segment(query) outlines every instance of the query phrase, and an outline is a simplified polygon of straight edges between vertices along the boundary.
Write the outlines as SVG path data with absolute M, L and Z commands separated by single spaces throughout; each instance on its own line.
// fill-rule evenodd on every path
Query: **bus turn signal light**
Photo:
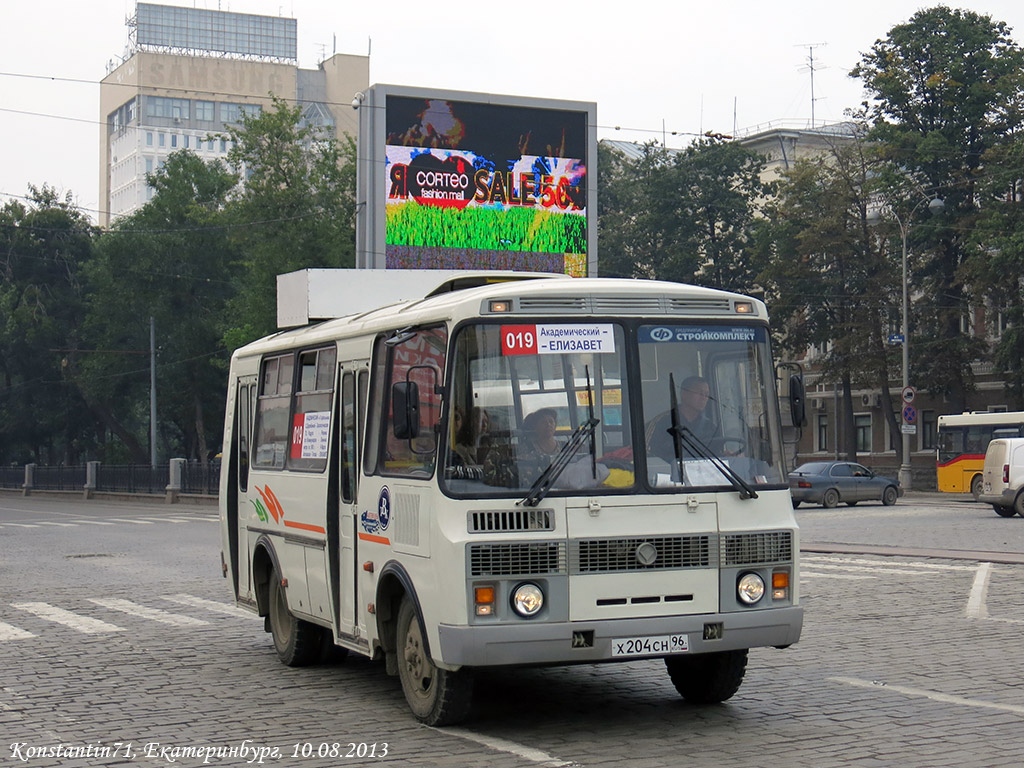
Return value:
M 789 571 L 777 571 L 772 573 L 772 596 L 773 600 L 783 600 L 788 598 L 789 578 Z
M 495 592 L 494 587 L 488 586 L 478 587 L 474 588 L 476 611 L 476 615 L 481 616 L 493 615 L 494 609 Z

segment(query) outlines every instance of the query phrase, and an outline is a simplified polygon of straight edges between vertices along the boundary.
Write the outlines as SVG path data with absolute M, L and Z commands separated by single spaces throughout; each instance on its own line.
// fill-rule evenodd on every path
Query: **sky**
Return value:
M 151 0 L 162 4 L 297 18 L 299 65 L 310 70 L 332 53 L 370 54 L 370 82 L 433 88 L 597 102 L 598 139 L 665 142 L 670 147 L 686 146 L 696 134 L 711 131 L 730 135 L 772 125 L 804 127 L 814 123 L 835 122 L 866 98 L 858 82 L 847 74 L 875 42 L 926 5 L 918 0 L 860 0 L 856 2 L 647 0 L 501 4 L 487 0 L 445 0 L 441 2 L 305 0 Z M 99 206 L 100 84 L 109 63 L 119 64 L 128 44 L 127 19 L 134 14 L 135 0 L 0 0 L 0 203 L 28 194 L 28 185 L 48 185 L 71 197 L 94 220 Z M 946 4 L 985 13 L 1012 26 L 1017 43 L 1024 44 L 1024 4 L 1017 0 L 968 0 Z

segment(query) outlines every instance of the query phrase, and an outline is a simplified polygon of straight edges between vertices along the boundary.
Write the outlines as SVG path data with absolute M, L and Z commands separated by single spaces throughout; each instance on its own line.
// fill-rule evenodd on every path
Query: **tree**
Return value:
M 219 161 L 205 162 L 189 151 L 172 152 L 162 168 L 146 178 L 155 191 L 152 201 L 119 222 L 97 242 L 96 257 L 89 270 L 91 287 L 86 329 L 94 350 L 76 360 L 74 369 L 83 392 L 139 464 L 148 461 L 147 439 L 149 391 L 149 318 L 154 318 L 158 341 L 159 422 L 165 453 L 205 460 L 223 424 L 225 351 L 221 342 L 226 304 L 231 294 L 230 266 L 235 257 L 225 206 L 238 178 Z
M 75 388 L 66 382 L 64 364 L 80 341 L 79 332 L 84 312 L 82 269 L 90 259 L 94 231 L 86 216 L 74 206 L 69 193 L 62 201 L 54 190 L 44 185 L 42 189 L 30 187 L 30 205 L 10 201 L 0 209 L 0 461 L 77 462 L 90 445 L 91 421 Z
M 241 124 L 228 130 L 232 142 L 228 162 L 243 173 L 244 185 L 231 206 L 236 245 L 241 258 L 235 269 L 236 294 L 229 304 L 229 325 L 224 338 L 230 349 L 276 330 L 276 275 L 301 269 L 318 267 L 331 268 L 354 267 L 355 244 L 355 142 L 349 137 L 341 144 L 321 128 L 302 123 L 302 110 L 274 97 L 274 109 L 243 117 Z
M 826 154 L 798 162 L 779 185 L 778 196 L 768 216 L 773 223 L 771 262 L 761 277 L 773 293 L 772 312 L 783 318 L 781 343 L 793 356 L 801 356 L 809 346 L 822 350 L 822 379 L 840 384 L 842 391 L 841 417 L 843 442 L 841 449 L 850 460 L 856 460 L 857 448 L 851 390 L 859 383 L 880 391 L 882 407 L 900 462 L 902 445 L 890 393 L 890 379 L 897 362 L 886 346 L 886 337 L 899 315 L 899 255 L 884 247 L 886 242 L 868 223 L 877 187 L 879 159 L 876 148 L 863 141 L 866 128 L 860 124 L 849 139 L 832 141 Z
M 982 14 L 940 7 L 919 11 L 907 23 L 895 26 L 884 40 L 878 40 L 850 75 L 862 79 L 871 96 L 872 139 L 888 148 L 894 197 L 893 205 L 917 213 L 908 219 L 912 252 L 928 256 L 914 265 L 914 284 L 917 300 L 911 314 L 916 323 L 914 381 L 927 382 L 928 390 L 948 396 L 953 410 L 962 410 L 973 384 L 970 364 L 980 350 L 960 327 L 968 311 L 969 292 L 964 266 L 970 251 L 969 234 L 979 215 L 978 181 L 984 174 L 986 152 L 1003 142 L 1014 127 L 1022 94 L 1022 52 L 1009 36 L 1009 27 Z M 922 196 L 941 195 L 946 207 L 942 219 L 929 220 L 923 206 L 914 206 Z
M 764 159 L 737 144 L 716 139 L 703 139 L 674 154 L 652 143 L 641 148 L 640 158 L 630 161 L 605 147 L 598 168 L 609 167 L 599 178 L 602 204 L 599 231 L 601 246 L 601 273 L 653 278 L 706 285 L 711 287 L 748 292 L 754 289 L 758 269 L 753 246 L 759 224 L 758 205 L 767 189 L 760 179 Z

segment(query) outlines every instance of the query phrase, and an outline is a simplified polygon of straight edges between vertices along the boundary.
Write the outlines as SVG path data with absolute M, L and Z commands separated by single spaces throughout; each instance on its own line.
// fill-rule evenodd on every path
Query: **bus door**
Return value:
M 360 450 L 363 443 L 364 423 L 368 385 L 368 361 L 343 362 L 340 366 L 339 411 L 339 439 L 338 468 L 339 486 L 337 520 L 328 542 L 333 592 L 335 599 L 336 632 L 340 635 L 359 637 L 359 569 L 357 538 L 358 520 L 358 489 L 361 461 Z
M 236 597 L 253 600 L 250 563 L 247 539 L 239 535 L 239 525 L 246 525 L 251 508 L 249 501 L 249 473 L 251 454 L 253 417 L 256 398 L 258 376 L 239 376 L 235 398 L 234 432 L 229 460 L 233 462 L 233 474 L 235 478 L 234 499 L 229 499 L 227 524 L 229 561 Z

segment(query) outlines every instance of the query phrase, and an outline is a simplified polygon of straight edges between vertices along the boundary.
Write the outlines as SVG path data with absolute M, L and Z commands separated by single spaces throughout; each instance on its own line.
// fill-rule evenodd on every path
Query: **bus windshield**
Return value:
M 454 340 L 447 438 L 442 477 L 447 491 L 456 496 L 525 494 L 557 457 L 565 466 L 552 484 L 551 493 L 586 490 L 587 494 L 669 490 L 684 487 L 732 488 L 736 483 L 725 473 L 730 471 L 752 485 L 780 484 L 784 476 L 766 330 L 760 327 L 724 328 L 720 326 L 623 324 L 584 321 L 529 325 L 464 325 Z M 598 424 L 568 458 L 558 455 L 572 434 L 593 417 Z M 678 447 L 671 428 L 676 423 L 683 436 Z M 676 405 L 675 423 L 670 415 L 673 399 Z

